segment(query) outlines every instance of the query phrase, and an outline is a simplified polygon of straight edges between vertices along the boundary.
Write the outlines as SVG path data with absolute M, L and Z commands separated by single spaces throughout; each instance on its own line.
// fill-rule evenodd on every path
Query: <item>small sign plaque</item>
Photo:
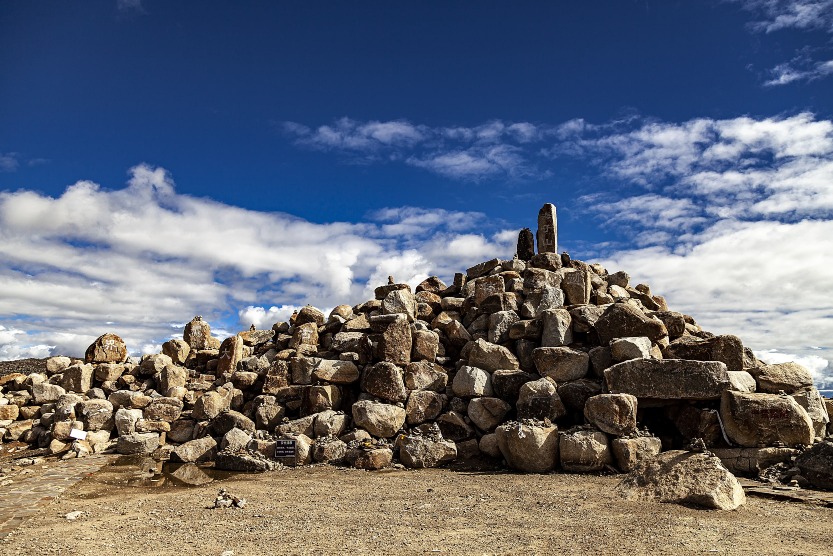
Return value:
M 280 439 L 276 441 L 275 452 L 275 459 L 288 458 L 294 459 L 296 456 L 296 439 Z

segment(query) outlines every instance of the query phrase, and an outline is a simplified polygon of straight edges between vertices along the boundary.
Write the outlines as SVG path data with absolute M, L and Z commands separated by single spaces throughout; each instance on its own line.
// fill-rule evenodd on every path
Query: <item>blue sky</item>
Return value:
M 833 264 L 833 0 L 529 2 L 312 3 L 110 0 L 78 3 L 5 0 L 0 12 L 0 358 L 82 351 L 91 339 L 106 331 L 121 333 L 135 353 L 155 349 L 196 313 L 207 317 L 221 336 L 255 323 L 266 327 L 307 302 L 324 308 L 363 301 L 388 274 L 414 282 L 431 273 L 446 278 L 482 259 L 512 255 L 517 230 L 533 224 L 540 204 L 553 201 L 559 208 L 560 247 L 576 257 L 627 271 L 714 332 L 735 333 L 757 351 L 775 350 L 770 358 L 800 358 L 824 381 L 833 353 Z

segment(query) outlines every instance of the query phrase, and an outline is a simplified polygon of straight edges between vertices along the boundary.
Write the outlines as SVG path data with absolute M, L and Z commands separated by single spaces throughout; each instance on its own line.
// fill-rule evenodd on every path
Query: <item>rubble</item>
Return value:
M 829 433 L 831 401 L 821 398 L 808 371 L 796 364 L 764 365 L 734 335 L 715 336 L 703 330 L 692 317 L 674 311 L 645 284 L 632 285 L 630 275 L 557 254 L 556 209 L 548 203 L 539 213 L 536 250 L 530 229 L 521 230 L 516 257 L 510 260 L 491 259 L 456 275 L 451 286 L 434 276 L 413 287 L 393 280 L 375 289 L 375 299 L 353 306 L 339 305 L 327 314 L 310 305 L 266 330 L 249 329 L 223 339 L 212 336 L 210 324 L 198 315 L 186 325 L 182 337 L 164 342 L 161 353 L 132 360 L 122 339 L 110 332 L 96 339 L 81 360 L 53 356 L 34 372 L 5 375 L 0 382 L 0 432 L 4 441 L 18 440 L 36 447 L 78 455 L 109 450 L 127 454 L 150 454 L 188 464 L 214 463 L 218 468 L 253 471 L 318 462 L 375 470 L 400 462 L 407 467 L 431 467 L 465 459 L 496 458 L 518 471 L 543 473 L 555 470 L 593 472 L 653 470 L 654 478 L 630 479 L 661 493 L 660 497 L 726 508 L 743 501 L 714 456 L 683 456 L 675 452 L 698 438 L 734 472 L 751 475 L 810 446 Z M 291 440 L 295 450 L 289 457 L 276 455 L 277 444 Z M 673 477 L 685 492 L 666 493 L 666 482 Z M 806 463 L 807 475 L 824 477 L 817 464 Z M 182 466 L 186 481 L 194 466 Z M 720 490 L 703 492 L 696 485 Z

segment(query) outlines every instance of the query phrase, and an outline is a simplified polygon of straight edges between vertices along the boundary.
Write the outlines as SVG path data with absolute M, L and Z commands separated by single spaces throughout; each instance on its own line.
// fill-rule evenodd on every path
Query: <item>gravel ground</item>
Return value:
M 198 487 L 164 488 L 130 487 L 112 467 L 82 481 L 49 504 L 0 545 L 0 554 L 158 555 L 341 554 L 754 554 L 833 554 L 833 509 L 750 497 L 746 505 L 732 512 L 712 512 L 668 504 L 624 501 L 613 492 L 619 477 L 558 474 L 524 475 L 501 472 L 436 470 L 368 472 L 323 466 L 281 470 L 260 475 L 240 475 Z M 213 509 L 213 502 L 220 486 L 248 502 L 243 509 Z M 83 512 L 77 521 L 68 521 L 62 516 L 73 511 Z
M 24 359 L 9 361 L 0 361 L 0 376 L 4 376 L 13 373 L 18 373 L 29 374 L 35 372 L 46 372 L 46 359 L 38 359 L 30 358 L 28 359 Z

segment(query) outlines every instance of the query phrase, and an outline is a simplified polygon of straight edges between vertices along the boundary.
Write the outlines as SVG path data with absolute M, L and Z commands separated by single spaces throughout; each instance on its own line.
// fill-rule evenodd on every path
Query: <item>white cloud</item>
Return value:
M 493 177 L 505 177 L 516 179 L 543 177 L 548 173 L 537 168 L 536 160 L 541 156 L 535 149 L 526 148 L 557 132 L 554 128 L 523 122 L 509 123 L 497 120 L 475 126 L 435 127 L 413 124 L 405 120 L 360 122 L 349 118 L 342 118 L 331 124 L 314 128 L 294 122 L 285 122 L 284 130 L 299 146 L 340 153 L 353 161 L 362 163 L 388 161 L 402 162 L 452 179 L 476 181 Z
M 415 284 L 431 274 L 448 271 L 443 261 L 439 264 L 425 254 L 439 235 L 451 242 L 465 236 L 474 223 L 487 230 L 496 228 L 482 214 L 410 207 L 390 208 L 373 215 L 369 222 L 316 224 L 286 214 L 258 212 L 177 193 L 172 179 L 164 169 L 141 165 L 132 169 L 126 188 L 110 190 L 88 181 L 79 181 L 55 199 L 30 191 L 0 192 L 0 315 L 0 326 L 28 333 L 6 333 L 3 356 L 16 357 L 32 346 L 53 346 L 51 352 L 78 356 L 100 334 L 113 331 L 123 337 L 135 355 L 179 334 L 181 324 L 197 313 L 213 322 L 215 336 L 254 324 L 269 325 L 309 302 L 321 308 L 363 302 L 390 274 Z M 226 322 L 229 314 L 236 315 L 239 322 Z
M 117 0 L 117 10 L 124 12 L 138 12 L 143 13 L 144 9 L 142 4 L 142 0 Z
M 609 270 L 627 270 L 635 280 L 649 284 L 654 292 L 667 297 L 670 307 L 690 314 L 712 332 L 737 334 L 750 346 L 758 350 L 775 349 L 785 353 L 802 354 L 808 344 L 829 347 L 833 331 L 833 301 L 827 293 L 833 277 L 829 258 L 833 245 L 833 123 L 804 112 L 795 116 L 757 119 L 746 117 L 725 120 L 699 119 L 681 123 L 649 123 L 628 132 L 577 139 L 591 156 L 603 156 L 611 178 L 636 185 L 636 193 L 621 195 L 626 187 L 584 197 L 582 206 L 600 217 L 607 229 L 629 233 L 636 247 L 605 248 L 599 252 Z
M 0 153 L 0 172 L 13 172 L 17 170 L 19 166 L 18 154 L 13 152 L 9 153 Z
M 780 64 L 776 66 L 771 70 L 772 78 L 764 83 L 765 86 L 773 86 L 784 85 L 798 81 L 813 81 L 827 76 L 833 73 L 833 60 L 819 61 L 810 63 L 808 67 L 802 67 L 793 62 Z M 801 64 L 806 66 L 809 64 Z
M 785 29 L 813 30 L 818 29 L 828 32 L 833 32 L 833 0 L 731 0 L 741 3 L 745 9 L 761 15 L 764 19 L 753 22 L 751 25 L 754 30 L 769 33 Z

